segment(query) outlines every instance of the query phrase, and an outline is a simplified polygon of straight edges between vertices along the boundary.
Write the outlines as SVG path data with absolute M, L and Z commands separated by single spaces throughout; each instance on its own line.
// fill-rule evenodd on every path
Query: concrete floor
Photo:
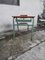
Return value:
M 20 56 L 16 59 L 14 60 L 45 60 L 45 42 L 42 43 L 28 51 Z
M 19 34 L 19 36 L 16 37 L 14 41 L 12 38 L 10 40 L 9 39 L 7 40 L 7 39 L 3 40 L 0 41 L 0 60 L 5 60 L 8 59 L 8 60 L 12 60 L 12 55 L 14 57 L 15 60 L 17 58 L 17 60 L 19 59 L 19 60 L 26 60 L 26 57 L 28 59 L 29 58 L 29 60 L 32 60 L 32 59 L 34 60 L 34 59 L 37 60 L 37 59 L 39 60 L 38 58 L 40 58 L 40 54 L 42 56 L 42 54 L 44 54 L 45 51 L 44 52 L 42 50 L 45 50 L 43 47 L 41 48 L 41 47 L 37 48 L 36 46 L 38 46 L 39 44 L 42 44 L 43 42 L 45 42 L 45 31 L 43 30 L 42 31 L 37 31 L 33 33 L 33 40 L 31 41 L 31 33 L 30 32 L 27 32 L 27 33 L 26 32 L 25 33 L 23 32 Z M 31 57 L 31 59 L 28 56 L 30 56 Z M 29 54 L 27 53 L 29 51 Z M 25 58 L 23 59 L 23 57 Z M 45 46 L 45 45 L 42 45 Z M 38 54 L 39 54 L 39 57 Z M 41 50 L 41 49 L 43 49 Z M 28 54 L 26 55 L 26 54 Z M 36 58 L 36 57 L 38 57 Z M 35 58 L 33 59 L 33 58 Z M 40 51 L 41 51 L 41 52 Z M 23 56 L 24 55 L 24 56 Z M 43 55 L 44 56 L 44 55 Z M 22 57 L 21 56 L 22 56 Z M 31 56 L 32 56 L 32 57 Z M 44 57 L 43 57 L 44 58 Z M 43 60 L 43 59 L 42 60 Z

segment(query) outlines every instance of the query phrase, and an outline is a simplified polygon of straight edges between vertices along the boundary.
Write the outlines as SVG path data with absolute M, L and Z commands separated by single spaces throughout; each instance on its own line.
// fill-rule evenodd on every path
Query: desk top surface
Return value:
M 11 16 L 14 18 L 34 18 L 36 16 L 31 16 L 25 15 L 21 15 L 19 16 Z

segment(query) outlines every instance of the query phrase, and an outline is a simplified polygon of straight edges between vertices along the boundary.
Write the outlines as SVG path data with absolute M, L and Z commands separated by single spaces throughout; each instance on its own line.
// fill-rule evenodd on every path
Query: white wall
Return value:
M 16 6 L 6 5 L 1 5 L 0 3 L 0 32 L 4 31 L 5 30 L 12 29 L 12 26 L 9 26 L 11 24 L 12 25 L 12 17 L 11 16 L 23 14 L 32 15 L 36 16 L 35 17 L 35 25 L 34 23 L 35 27 L 37 23 L 37 16 L 39 13 L 40 15 L 43 9 L 43 5 L 41 1 L 40 3 L 40 0 L 20 0 L 20 6 Z

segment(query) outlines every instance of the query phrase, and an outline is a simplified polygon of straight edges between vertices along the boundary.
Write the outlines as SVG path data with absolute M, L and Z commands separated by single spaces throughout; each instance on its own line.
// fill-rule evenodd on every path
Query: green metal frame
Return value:
M 33 27 L 32 28 L 31 39 L 32 40 L 33 33 L 34 29 L 34 18 L 32 18 L 29 20 L 25 20 L 25 18 L 22 19 L 24 20 L 22 20 L 15 18 L 13 18 L 13 41 L 15 38 L 15 27 L 16 25 L 17 27 L 19 31 L 19 27 L 17 26 L 28 26 L 28 27 L 31 26 Z M 30 25 L 28 24 L 18 24 L 18 21 L 19 22 L 32 22 L 32 26 L 31 23 Z M 15 20 L 14 22 L 15 19 L 16 19 L 17 25 L 16 23 L 15 25 Z

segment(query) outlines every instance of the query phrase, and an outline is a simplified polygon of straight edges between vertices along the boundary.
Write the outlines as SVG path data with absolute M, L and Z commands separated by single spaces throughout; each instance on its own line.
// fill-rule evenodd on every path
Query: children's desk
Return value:
M 29 26 L 32 26 L 32 29 L 31 30 L 32 32 L 33 33 L 34 30 L 33 29 L 34 28 L 34 18 L 35 16 L 27 16 L 28 15 L 12 16 L 13 17 L 13 39 L 15 39 L 15 26 L 17 26 L 18 29 L 19 30 L 19 27 L 18 26 L 28 26 L 29 27 Z M 27 24 L 27 22 L 32 22 L 32 24 Z M 20 23 L 20 24 L 18 22 L 24 22 L 24 24 L 23 23 Z M 15 20 L 16 20 L 17 24 L 15 24 Z M 32 36 L 31 36 L 31 40 L 32 40 Z M 20 19 L 18 19 L 19 17 Z M 28 17 L 29 19 L 27 19 Z M 30 29 L 28 28 L 28 29 Z M 25 19 L 26 18 L 26 19 Z M 26 23 L 25 22 L 26 22 Z M 32 35 L 32 34 L 31 34 Z

